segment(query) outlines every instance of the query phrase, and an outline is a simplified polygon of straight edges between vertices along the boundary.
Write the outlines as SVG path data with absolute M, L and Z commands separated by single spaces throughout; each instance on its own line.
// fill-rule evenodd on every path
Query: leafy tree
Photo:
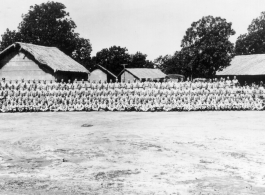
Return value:
M 130 64 L 129 62 L 128 68 L 154 68 L 154 64 L 153 62 L 146 59 L 147 57 L 147 55 L 142 53 L 138 51 L 138 52 L 134 53 L 136 54 L 131 55 Z
M 10 45 L 11 45 L 15 42 L 19 42 L 21 39 L 21 35 L 20 33 L 15 31 L 16 30 L 12 31 L 10 31 L 7 27 L 6 33 L 5 31 L 3 35 L 1 35 L 2 37 L 2 41 L 0 43 L 0 51 L 4 50 L 4 49 Z
M 27 14 L 22 14 L 22 21 L 19 25 L 17 31 L 11 31 L 8 29 L 2 36 L 2 40 L 0 44 L 1 50 L 5 48 L 13 43 L 18 41 L 40 45 L 47 46 L 53 46 L 58 48 L 65 53 L 84 65 L 88 63 L 92 49 L 89 39 L 80 38 L 79 34 L 75 32 L 76 25 L 72 19 L 70 18 L 69 13 L 65 11 L 66 8 L 64 4 L 56 2 L 50 1 L 52 2 L 43 3 L 39 5 L 30 6 L 30 9 Z
M 181 44 L 182 49 L 181 51 L 184 61 L 186 65 L 186 70 L 191 70 L 192 76 L 203 77 L 210 77 L 214 76 L 217 70 L 221 70 L 229 65 L 231 60 L 234 55 L 234 48 L 233 44 L 229 41 L 229 37 L 235 34 L 235 32 L 232 28 L 232 23 L 228 23 L 225 19 L 219 17 L 207 16 L 196 22 L 192 23 L 190 28 L 188 28 L 184 37 Z
M 172 66 L 173 68 L 175 65 L 175 64 L 172 59 L 173 59 L 173 56 L 169 55 L 165 55 L 165 56 L 160 55 L 159 57 L 154 60 L 154 62 L 156 65 L 156 67 L 160 69 L 160 70 L 166 74 L 171 73 L 172 73 L 174 72 L 170 70 Z
M 99 64 L 106 68 L 110 71 L 117 75 L 123 70 L 123 68 L 122 64 L 129 64 L 130 62 L 130 56 L 126 47 L 123 48 L 119 46 L 111 46 L 113 47 L 102 49 L 101 51 L 97 52 L 95 57 L 92 58 L 94 64 Z
M 80 38 L 75 39 L 76 42 L 74 43 L 76 44 L 71 56 L 74 59 L 83 65 L 88 69 L 90 68 L 91 60 L 91 54 L 92 48 L 90 43 L 88 39 Z
M 252 21 L 248 28 L 248 33 L 244 34 L 239 36 L 236 42 L 235 49 L 235 53 L 238 55 L 256 54 L 260 54 L 265 53 L 265 12 L 262 12 L 260 16 Z
M 191 75 L 190 74 L 190 72 L 185 63 L 185 57 L 183 52 L 181 51 L 176 51 L 174 55 L 172 56 L 170 55 L 160 56 L 154 60 L 154 62 L 158 68 L 166 74 L 181 74 L 187 76 Z
M 125 68 L 154 68 L 154 63 L 146 59 L 147 55 L 140 52 L 136 52 L 136 54 L 130 55 L 127 48 L 118 46 L 111 46 L 113 47 L 103 49 L 99 52 L 92 58 L 92 63 L 95 68 L 95 64 L 99 64 L 106 68 L 110 71 L 117 75 L 121 72 L 124 68 L 122 64 L 126 64 Z

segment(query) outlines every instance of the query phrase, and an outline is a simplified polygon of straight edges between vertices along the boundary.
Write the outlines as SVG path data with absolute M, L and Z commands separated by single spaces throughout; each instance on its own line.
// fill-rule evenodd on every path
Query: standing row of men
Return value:
M 182 77 L 180 81 L 177 79 L 173 81 L 171 80 L 167 81 L 165 78 L 161 83 L 160 81 L 151 79 L 143 82 L 135 79 L 132 83 L 129 79 L 126 83 L 124 79 L 122 82 L 118 82 L 118 78 L 114 83 L 111 79 L 109 83 L 106 81 L 102 82 L 101 80 L 97 82 L 88 80 L 89 81 L 83 81 L 79 82 L 75 79 L 72 83 L 69 79 L 67 83 L 63 79 L 60 81 L 55 80 L 55 81 L 49 80 L 51 81 L 41 80 L 32 80 L 25 81 L 24 79 L 20 80 L 11 81 L 13 80 L 6 81 L 4 78 L 0 83 L 0 87 L 11 88 L 16 88 L 14 89 L 23 88 L 35 88 L 42 89 L 48 87 L 55 87 L 53 88 L 62 87 L 69 88 L 67 89 L 74 88 L 90 88 L 94 89 L 99 88 L 111 89 L 118 88 L 142 88 L 146 87 L 167 88 L 172 88 L 175 86 L 177 88 L 189 86 L 188 87 L 196 88 L 201 87 L 205 88 L 209 85 L 217 86 L 221 87 L 230 86 L 235 86 L 239 84 L 235 76 L 233 80 L 227 79 L 222 78 L 218 81 L 217 79 L 209 79 L 209 81 L 203 80 L 205 81 L 190 81 L 188 77 L 185 82 Z

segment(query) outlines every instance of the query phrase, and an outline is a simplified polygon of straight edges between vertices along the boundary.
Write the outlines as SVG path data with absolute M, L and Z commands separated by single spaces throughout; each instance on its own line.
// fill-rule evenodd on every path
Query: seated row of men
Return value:
M 64 95 L 51 95 L 46 96 L 42 95 L 34 96 L 8 96 L 0 101 L 0 112 L 10 112 L 55 111 L 96 111 L 100 110 L 113 111 L 157 111 L 171 111 L 210 110 L 263 110 L 264 106 L 263 95 L 241 94 L 192 94 L 186 95 L 188 94 L 158 95 L 154 95 L 148 94 L 143 96 L 118 94 L 105 96 L 103 95 L 99 96 L 73 95 L 66 96 Z
M 264 110 L 264 104 L 262 100 L 258 98 L 252 99 L 254 98 L 236 99 L 224 98 L 217 101 L 216 99 L 209 99 L 203 100 L 197 99 L 183 100 L 179 99 L 145 100 L 125 100 L 121 99 L 111 100 L 103 100 L 99 99 L 87 101 L 74 100 L 68 101 L 51 100 L 47 101 L 46 100 L 34 101 L 35 100 L 27 101 L 8 101 L 3 103 L 0 107 L 0 112 L 41 112 L 52 111 L 56 112 L 61 111 L 65 112 L 68 111 L 97 111 L 101 110 L 108 111 L 186 111 L 221 110 Z

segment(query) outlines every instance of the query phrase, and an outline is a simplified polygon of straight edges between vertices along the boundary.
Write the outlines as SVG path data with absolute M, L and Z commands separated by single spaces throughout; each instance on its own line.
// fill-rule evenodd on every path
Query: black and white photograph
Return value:
M 0 0 L 0 195 L 265 195 L 265 0 L 71 0 Z

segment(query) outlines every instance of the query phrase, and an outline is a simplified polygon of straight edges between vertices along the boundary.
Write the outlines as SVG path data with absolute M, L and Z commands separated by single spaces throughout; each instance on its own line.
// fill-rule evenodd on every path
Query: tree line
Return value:
M 221 17 L 206 16 L 195 22 L 188 28 L 181 42 L 181 49 L 172 55 L 159 56 L 153 61 L 147 60 L 147 55 L 139 51 L 131 55 L 126 47 L 114 46 L 100 50 L 95 56 L 91 56 L 92 46 L 89 39 L 82 38 L 75 30 L 77 26 L 70 16 L 69 12 L 66 11 L 66 6 L 60 2 L 47 1 L 49 2 L 31 6 L 27 14 L 22 14 L 22 20 L 19 24 L 17 30 L 12 31 L 8 29 L 1 35 L 2 39 L 0 42 L 0 52 L 4 49 L 15 42 L 23 42 L 46 46 L 52 46 L 58 48 L 91 71 L 99 64 L 106 68 L 117 75 L 123 68 L 122 64 L 127 64 L 126 68 L 158 68 L 167 74 L 182 74 L 186 76 L 211 78 L 219 71 L 229 66 L 232 59 L 235 55 L 244 55 L 265 53 L 265 12 L 262 12 L 260 16 L 252 21 L 248 28 L 248 32 L 238 37 L 235 45 L 228 40 L 236 33 L 232 27 L 232 23 Z

